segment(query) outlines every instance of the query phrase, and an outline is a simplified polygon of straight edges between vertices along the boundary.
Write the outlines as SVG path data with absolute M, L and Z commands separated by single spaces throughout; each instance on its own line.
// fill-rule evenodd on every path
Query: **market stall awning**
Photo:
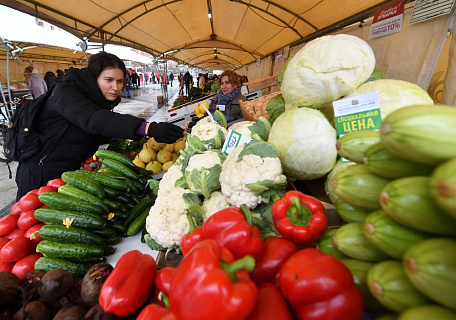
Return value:
M 126 45 L 152 54 L 157 57 L 165 54 L 181 62 L 211 70 L 228 68 L 235 69 L 252 62 L 290 44 L 302 42 L 323 34 L 327 31 L 334 31 L 348 24 L 363 20 L 372 15 L 375 10 L 394 1 L 376 0 L 292 0 L 145 0 L 101 0 L 97 1 L 87 0 L 70 1 L 48 0 L 0 0 L 1 4 L 41 18 L 70 32 L 81 39 L 85 37 L 92 42 Z

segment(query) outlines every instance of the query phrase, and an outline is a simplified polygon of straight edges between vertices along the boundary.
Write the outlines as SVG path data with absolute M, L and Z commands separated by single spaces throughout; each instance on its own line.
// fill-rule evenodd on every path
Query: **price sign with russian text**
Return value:
M 370 30 L 369 39 L 371 39 L 396 33 L 401 31 L 402 27 L 403 20 L 404 4 L 405 0 L 401 0 L 397 2 L 379 10 L 375 12 L 373 21 Z

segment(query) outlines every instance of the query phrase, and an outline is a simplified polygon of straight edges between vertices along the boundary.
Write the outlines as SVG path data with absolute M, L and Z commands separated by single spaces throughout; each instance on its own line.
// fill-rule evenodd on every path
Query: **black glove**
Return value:
M 148 129 L 147 134 L 150 137 L 154 137 L 155 141 L 161 143 L 173 143 L 180 138 L 184 136 L 184 129 L 176 125 L 170 123 L 162 122 L 156 123 L 158 122 L 151 122 Z

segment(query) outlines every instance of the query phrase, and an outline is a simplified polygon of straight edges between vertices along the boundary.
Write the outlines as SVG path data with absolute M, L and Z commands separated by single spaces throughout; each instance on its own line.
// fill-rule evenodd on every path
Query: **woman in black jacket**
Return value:
M 159 142 L 171 143 L 183 136 L 184 130 L 176 125 L 165 123 L 148 122 L 130 115 L 116 113 L 111 110 L 120 102 L 119 92 L 123 89 L 123 83 L 126 70 L 124 63 L 115 55 L 103 52 L 90 56 L 88 68 L 80 69 L 73 68 L 67 72 L 63 82 L 57 84 L 38 117 L 35 128 L 42 138 L 43 146 L 40 152 L 25 160 L 20 162 L 17 169 L 16 180 L 18 187 L 17 200 L 29 191 L 44 185 L 50 180 L 60 177 L 63 172 L 77 170 L 83 161 L 94 154 L 101 144 L 108 143 L 110 137 L 137 140 L 147 135 Z

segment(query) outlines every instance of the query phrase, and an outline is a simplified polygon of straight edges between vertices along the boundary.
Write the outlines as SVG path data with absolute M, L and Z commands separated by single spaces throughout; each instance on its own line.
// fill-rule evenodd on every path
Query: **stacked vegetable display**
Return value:
M 47 271 L 58 268 L 62 268 L 71 272 L 76 276 L 81 276 L 96 262 L 105 261 L 104 257 L 113 253 L 115 249 L 111 246 L 121 241 L 122 236 L 136 235 L 145 225 L 145 215 L 143 211 L 148 211 L 154 199 L 140 199 L 146 196 L 146 176 L 142 176 L 142 169 L 136 167 L 130 160 L 115 152 L 104 150 L 98 150 L 95 155 L 105 167 L 96 172 L 81 170 L 63 173 L 61 179 L 66 183 L 55 192 L 44 192 L 37 197 L 46 207 L 35 210 L 35 218 L 47 224 L 41 228 L 40 235 L 44 240 L 37 245 L 37 252 L 45 255 L 36 261 L 35 268 Z
M 339 139 L 338 147 L 340 155 L 351 161 L 336 165 L 327 182 L 328 191 L 341 217 L 348 223 L 335 230 L 329 230 L 319 243 L 320 250 L 341 259 L 352 272 L 364 296 L 366 309 L 379 311 L 385 308 L 394 312 L 412 315 L 414 307 L 423 312 L 436 309 L 444 313 L 446 308 L 456 310 L 455 296 L 456 292 L 456 261 L 453 256 L 456 249 L 456 141 L 456 109 L 448 106 L 413 106 L 396 110 L 384 119 L 379 132 L 362 131 L 350 133 Z M 401 314 L 400 319 L 412 319 Z

